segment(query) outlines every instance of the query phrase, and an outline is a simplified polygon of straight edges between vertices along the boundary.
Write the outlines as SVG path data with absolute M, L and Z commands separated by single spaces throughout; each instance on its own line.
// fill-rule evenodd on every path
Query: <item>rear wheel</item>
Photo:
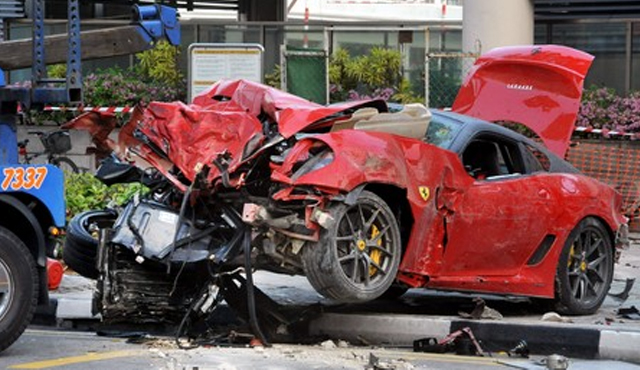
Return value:
M 80 172 L 78 166 L 70 159 L 66 157 L 55 157 L 50 160 L 50 163 L 56 166 L 65 172 L 74 173 L 78 173 Z
M 605 226 L 598 220 L 594 218 L 586 218 L 578 224 L 569 236 L 562 251 L 557 268 L 556 283 L 556 292 L 555 307 L 560 313 L 581 315 L 594 313 L 601 305 L 610 287 L 613 275 L 613 248 L 611 240 Z
M 376 299 L 386 292 L 395 280 L 401 257 L 402 246 L 398 224 L 390 208 L 379 196 L 367 191 L 363 191 L 353 206 L 342 204 L 333 205 L 329 210 L 334 222 L 328 229 L 323 229 L 318 243 L 306 246 L 303 253 L 303 266 L 308 280 L 317 291 L 328 298 L 341 302 L 363 302 Z
M 34 259 L 31 253 L 20 239 L 7 229 L 0 227 L 0 351 L 5 349 L 18 339 L 32 319 L 37 304 L 38 294 L 38 276 Z

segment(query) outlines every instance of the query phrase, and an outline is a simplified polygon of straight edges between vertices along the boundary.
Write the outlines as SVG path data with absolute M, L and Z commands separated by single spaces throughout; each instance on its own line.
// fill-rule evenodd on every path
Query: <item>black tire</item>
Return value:
M 598 220 L 594 218 L 586 218 L 579 223 L 570 234 L 561 253 L 557 267 L 555 289 L 555 309 L 560 313 L 570 315 L 581 315 L 592 314 L 598 310 L 607 294 L 613 277 L 614 253 L 611 238 L 605 226 Z
M 66 157 L 55 157 L 50 160 L 50 163 L 56 166 L 66 172 L 75 173 L 79 173 L 79 167 L 70 159 Z
M 72 270 L 85 277 L 95 279 L 99 278 L 99 272 L 96 265 L 98 241 L 92 234 L 90 230 L 91 225 L 96 225 L 98 228 L 111 227 L 117 218 L 117 214 L 111 211 L 95 210 L 81 213 L 72 218 L 67 228 L 67 233 L 62 255 L 64 261 Z
M 0 226 L 0 351 L 4 350 L 16 341 L 31 321 L 36 308 L 38 297 L 38 274 L 33 256 L 22 241 L 10 231 Z
M 364 302 L 376 299 L 386 292 L 395 280 L 402 253 L 401 237 L 397 221 L 388 205 L 374 193 L 363 190 L 353 207 L 341 203 L 332 205 L 328 210 L 334 221 L 328 229 L 321 229 L 319 242 L 307 245 L 304 249 L 302 257 L 304 270 L 309 282 L 318 292 L 326 297 L 339 302 L 348 303 Z

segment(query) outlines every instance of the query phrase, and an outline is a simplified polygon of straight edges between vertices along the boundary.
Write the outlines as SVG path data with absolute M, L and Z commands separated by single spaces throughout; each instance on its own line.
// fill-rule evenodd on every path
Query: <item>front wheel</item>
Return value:
M 341 203 L 333 205 L 328 210 L 334 221 L 331 226 L 321 231 L 319 242 L 305 246 L 302 256 L 304 271 L 311 285 L 320 293 L 326 297 L 339 302 L 352 303 L 369 301 L 377 298 L 387 291 L 395 280 L 401 258 L 402 247 L 399 226 L 390 208 L 379 196 L 367 191 L 363 191 L 354 205 L 350 206 Z
M 598 310 L 606 296 L 613 278 L 613 246 L 608 232 L 602 222 L 594 218 L 586 218 L 579 223 L 570 234 L 565 244 L 558 263 L 556 275 L 555 309 L 561 313 L 580 315 L 591 314 Z
M 21 240 L 6 228 L 0 227 L 0 351 L 5 349 L 18 339 L 32 319 L 37 304 L 38 294 L 38 276 L 34 260 L 30 252 Z
M 78 166 L 70 159 L 66 157 L 55 157 L 50 160 L 50 163 L 54 165 L 59 168 L 65 172 L 72 173 L 78 173 L 80 172 Z

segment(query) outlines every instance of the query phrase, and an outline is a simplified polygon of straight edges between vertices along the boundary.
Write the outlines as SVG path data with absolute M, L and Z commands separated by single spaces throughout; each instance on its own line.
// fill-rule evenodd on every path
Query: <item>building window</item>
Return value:
M 585 51 L 595 56 L 595 59 L 585 81 L 585 86 L 595 85 L 611 87 L 620 93 L 625 93 L 627 73 L 626 62 L 626 22 L 618 23 L 560 23 L 551 25 L 551 43 L 565 45 Z

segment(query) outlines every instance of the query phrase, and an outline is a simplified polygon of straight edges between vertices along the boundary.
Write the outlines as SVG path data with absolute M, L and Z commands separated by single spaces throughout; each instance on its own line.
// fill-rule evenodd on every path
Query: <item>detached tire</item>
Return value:
M 38 296 L 38 276 L 34 259 L 31 253 L 20 239 L 4 227 L 0 227 L 0 351 L 4 350 L 16 341 L 31 321 L 36 308 Z
M 556 275 L 555 309 L 560 313 L 572 315 L 581 315 L 592 314 L 599 309 L 609 290 L 613 275 L 614 253 L 612 242 L 608 232 L 602 222 L 594 218 L 586 218 L 579 223 L 569 235 L 559 259 Z
M 330 207 L 328 211 L 335 222 L 327 229 L 321 230 L 319 242 L 305 246 L 302 256 L 305 274 L 311 285 L 322 295 L 336 301 L 346 303 L 355 303 L 373 300 L 383 295 L 390 287 L 395 280 L 402 253 L 401 237 L 398 224 L 391 209 L 379 196 L 364 190 L 352 207 L 339 203 Z
M 83 276 L 92 279 L 97 279 L 99 276 L 99 272 L 96 266 L 98 244 L 98 240 L 93 237 L 90 229 L 92 225 L 96 225 L 98 228 L 111 227 L 117 218 L 117 214 L 111 211 L 95 210 L 81 213 L 75 216 L 69 223 L 65 243 L 62 254 L 64 262 L 74 271 Z

